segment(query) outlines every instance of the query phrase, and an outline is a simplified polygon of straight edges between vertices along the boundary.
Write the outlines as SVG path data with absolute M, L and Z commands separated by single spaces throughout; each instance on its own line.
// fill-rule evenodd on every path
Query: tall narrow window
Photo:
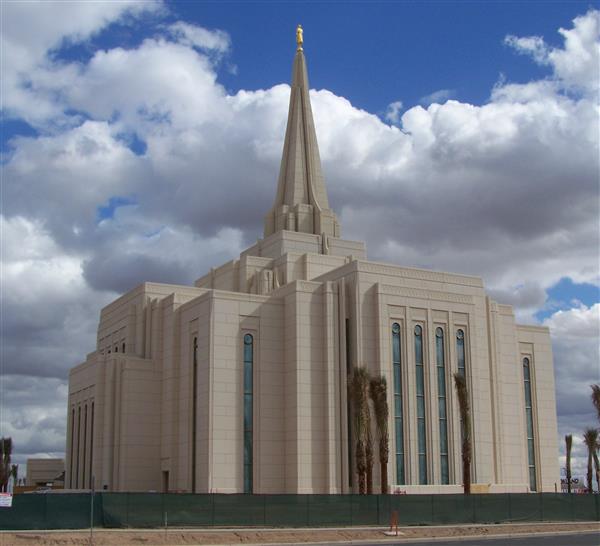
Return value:
M 397 322 L 392 325 L 392 355 L 394 390 L 394 414 L 395 436 L 396 471 L 397 479 L 397 484 L 401 485 L 405 484 L 404 445 L 403 416 L 403 396 L 402 379 L 400 333 L 400 326 Z
M 93 462 L 94 430 L 94 402 L 92 402 L 91 407 L 91 415 L 90 438 L 90 449 L 89 472 L 89 487 L 91 490 L 93 483 Z
M 71 414 L 71 435 L 70 458 L 70 480 L 69 487 L 74 489 L 74 482 L 75 484 L 74 475 L 75 464 L 74 459 L 75 433 L 75 410 L 73 406 Z
M 446 377 L 445 364 L 444 341 L 444 333 L 442 328 L 438 327 L 436 330 L 436 353 L 437 375 L 438 397 L 438 409 L 440 437 L 440 450 L 441 484 L 449 484 L 448 444 L 447 402 L 446 397 Z
M 462 329 L 458 329 L 456 334 L 457 354 L 457 361 L 458 373 L 465 376 L 465 355 L 464 336 L 464 332 Z
M 415 342 L 416 383 L 417 399 L 417 421 L 418 443 L 418 457 L 419 479 L 419 485 L 427 484 L 428 480 L 427 473 L 426 429 L 425 394 L 424 370 L 423 359 L 423 343 L 422 328 L 420 325 L 416 325 L 414 330 Z
M 253 489 L 253 355 L 253 336 L 247 333 L 244 337 L 243 355 L 244 359 L 244 377 L 243 381 L 244 385 L 244 471 L 243 475 L 244 483 L 244 493 L 252 493 Z
M 81 408 L 79 405 L 78 412 L 77 438 L 77 450 L 76 454 L 77 458 L 76 468 L 75 481 L 75 489 L 79 488 L 79 470 L 80 456 L 81 450 L 80 452 L 81 434 Z
M 527 435 L 528 459 L 529 479 L 531 491 L 537 491 L 536 476 L 535 457 L 534 436 L 533 413 L 532 404 L 531 379 L 530 362 L 529 358 L 524 358 L 523 361 L 524 386 Z
M 350 396 L 347 396 L 347 403 L 346 407 L 347 413 L 347 448 L 348 480 L 349 489 L 353 487 L 353 475 L 354 474 L 352 462 L 352 432 L 351 413 L 352 409 Z M 346 370 L 347 378 L 349 381 L 352 373 L 351 356 L 351 335 L 350 320 L 346 317 L 345 322 L 346 360 Z
M 198 342 L 197 337 L 193 337 L 192 366 L 192 446 L 192 465 L 191 474 L 192 488 L 191 486 L 192 493 L 196 493 L 196 476 L 197 454 L 197 385 L 198 377 L 197 379 L 198 356 Z
M 82 486 L 85 487 L 86 485 L 86 469 L 87 445 L 88 411 L 88 407 L 85 403 L 84 410 L 84 433 L 83 446 L 82 469 Z

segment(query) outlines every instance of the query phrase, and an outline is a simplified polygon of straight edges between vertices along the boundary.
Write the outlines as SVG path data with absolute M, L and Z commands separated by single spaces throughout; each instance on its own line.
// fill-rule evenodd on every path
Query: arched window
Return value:
M 75 485 L 75 489 L 79 488 L 79 468 L 81 448 L 81 406 L 79 406 L 78 409 L 77 440 L 76 462 Z
M 86 471 L 87 463 L 86 459 L 87 455 L 87 439 L 88 417 L 88 406 L 86 403 L 84 406 L 84 423 L 83 427 L 84 431 L 83 445 L 82 468 L 82 487 L 86 487 Z
M 245 334 L 243 340 L 243 351 L 244 367 L 243 371 L 244 401 L 243 405 L 244 409 L 244 462 L 243 460 L 244 468 L 243 476 L 244 488 L 244 493 L 252 493 L 253 489 L 253 356 L 253 336 L 250 334 Z
M 402 379 L 400 333 L 400 326 L 397 322 L 392 325 L 392 363 L 393 367 L 394 407 L 395 443 L 397 484 L 405 485 L 404 443 L 403 416 L 403 396 Z
M 532 492 L 537 490 L 535 456 L 534 433 L 533 409 L 530 362 L 529 358 L 525 357 L 523 361 L 524 386 L 525 400 L 526 427 L 527 433 L 528 464 L 530 488 Z
M 193 337 L 192 356 L 192 443 L 192 448 L 191 489 L 192 493 L 196 493 L 196 476 L 197 454 L 197 408 L 198 402 L 197 398 L 198 384 L 198 341 L 197 337 Z
M 75 484 L 74 475 L 75 463 L 74 458 L 75 436 L 75 409 L 73 406 L 71 413 L 71 434 L 70 457 L 70 485 L 69 483 L 70 488 L 74 488 L 74 482 Z
M 466 372 L 465 365 L 465 353 L 464 336 L 464 332 L 462 329 L 458 329 L 456 333 L 457 355 L 457 363 L 458 373 L 465 376 Z
M 414 327 L 415 349 L 416 379 L 417 405 L 417 421 L 419 484 L 423 485 L 428 483 L 427 468 L 426 427 L 425 394 L 425 387 L 423 357 L 423 343 L 422 328 L 419 324 Z
M 93 465 L 93 458 L 94 436 L 94 402 L 92 402 L 91 407 L 91 414 L 90 437 L 90 450 L 89 473 L 89 488 L 92 489 Z
M 442 484 L 449 484 L 448 442 L 447 404 L 446 395 L 446 377 L 445 364 L 444 341 L 444 333 L 442 327 L 436 328 L 436 353 L 437 375 L 438 397 L 438 409 L 440 437 L 440 449 L 441 481 Z

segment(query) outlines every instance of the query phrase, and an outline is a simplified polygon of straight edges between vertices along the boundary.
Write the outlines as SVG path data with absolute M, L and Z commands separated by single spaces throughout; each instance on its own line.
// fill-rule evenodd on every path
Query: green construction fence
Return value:
M 600 521 L 600 495 L 577 495 L 546 493 L 538 494 L 408 495 L 280 495 L 119 493 L 102 492 L 94 494 L 93 519 L 94 527 L 117 528 L 203 527 L 316 527 L 345 526 L 388 526 L 393 512 L 397 512 L 399 525 L 475 524 L 480 523 Z M 23 494 L 13 496 L 12 508 L 0 508 L 0 530 L 70 529 L 89 528 L 92 517 L 91 493 Z

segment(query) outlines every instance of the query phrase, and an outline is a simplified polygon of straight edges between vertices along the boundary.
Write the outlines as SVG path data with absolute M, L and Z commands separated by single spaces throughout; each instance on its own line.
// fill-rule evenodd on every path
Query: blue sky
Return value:
M 549 325 L 554 347 L 560 435 L 594 421 L 586 391 L 590 383 L 600 381 L 599 332 L 598 110 L 600 13 L 587 2 L 122 2 L 2 2 L 2 208 L 3 322 L 2 357 L 5 387 L 2 428 L 16 439 L 19 460 L 38 454 L 60 453 L 64 447 L 64 411 L 67 371 L 93 348 L 100 307 L 144 280 L 186 284 L 236 255 L 262 235 L 262 219 L 274 196 L 286 117 L 296 24 L 303 24 L 314 115 L 330 202 L 341 219 L 344 237 L 366 241 L 370 259 L 481 276 L 494 300 L 512 305 L 519 321 Z M 43 400 L 49 389 L 60 393 L 52 405 Z

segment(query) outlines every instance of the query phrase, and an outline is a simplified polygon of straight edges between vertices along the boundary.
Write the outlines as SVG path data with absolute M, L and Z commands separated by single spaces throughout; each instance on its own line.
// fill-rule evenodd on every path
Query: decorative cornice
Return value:
M 441 291 L 421 289 L 406 287 L 401 287 L 383 284 L 379 284 L 380 292 L 386 295 L 395 295 L 410 298 L 422 299 L 427 300 L 444 301 L 452 303 L 458 303 L 470 305 L 474 305 L 474 298 L 468 295 L 464 295 Z
M 422 280 L 458 284 L 479 288 L 483 288 L 483 283 L 481 278 L 457 274 L 420 269 L 407 268 L 398 266 L 358 260 L 358 270 L 371 273 Z

